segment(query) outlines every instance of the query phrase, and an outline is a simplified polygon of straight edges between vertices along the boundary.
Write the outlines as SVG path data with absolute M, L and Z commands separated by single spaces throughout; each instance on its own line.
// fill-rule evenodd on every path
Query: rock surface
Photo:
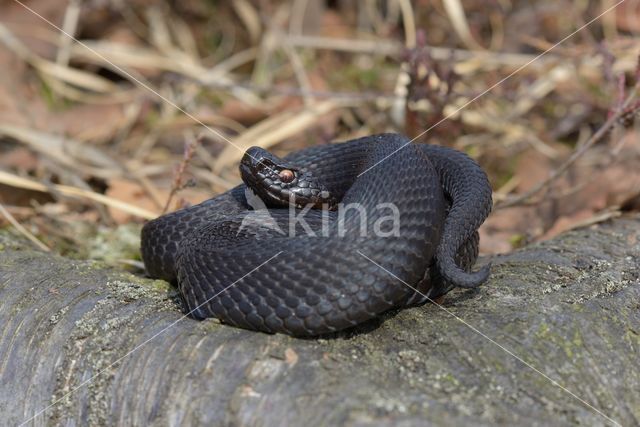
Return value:
M 0 233 L 0 408 L 3 424 L 54 425 L 241 425 L 253 426 L 320 425 L 542 425 L 640 425 L 640 217 L 635 216 L 566 234 L 554 240 L 531 246 L 509 255 L 494 257 L 491 281 L 478 290 L 450 292 L 442 306 L 432 304 L 391 314 L 359 328 L 322 339 L 303 340 L 236 329 L 210 320 L 201 322 L 181 317 L 175 291 L 164 282 L 143 279 L 90 262 L 74 261 L 32 250 L 6 232 Z

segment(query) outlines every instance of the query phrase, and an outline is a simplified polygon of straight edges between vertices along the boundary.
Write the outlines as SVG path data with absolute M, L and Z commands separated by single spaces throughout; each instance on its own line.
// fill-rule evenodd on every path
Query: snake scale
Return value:
M 341 330 L 361 323 L 391 309 L 417 305 L 443 295 L 455 287 L 473 288 L 485 282 L 489 274 L 489 265 L 475 272 L 470 270 L 478 256 L 478 229 L 492 208 L 491 189 L 486 175 L 477 163 L 465 154 L 442 146 L 412 143 L 404 136 L 396 134 L 379 134 L 344 142 L 312 147 L 293 153 L 281 159 L 259 148 L 248 149 L 240 165 L 244 184 L 200 204 L 161 216 L 143 226 L 141 252 L 149 275 L 176 283 L 190 315 L 196 318 L 215 317 L 226 323 L 244 328 L 272 333 L 279 332 L 297 336 L 312 336 Z M 252 209 L 246 191 L 248 184 L 268 209 Z M 294 211 L 290 206 L 292 196 L 296 196 Z

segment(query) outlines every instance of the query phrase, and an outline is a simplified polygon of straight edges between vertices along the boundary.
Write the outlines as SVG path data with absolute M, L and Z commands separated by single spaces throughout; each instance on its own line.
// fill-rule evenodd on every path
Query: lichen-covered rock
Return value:
M 387 425 L 597 425 L 608 424 L 639 425 L 640 417 L 640 217 L 631 217 L 563 235 L 559 238 L 494 259 L 491 281 L 476 291 L 452 291 L 441 307 L 433 304 L 389 314 L 384 319 L 323 339 L 301 339 L 246 331 L 209 321 L 198 322 L 181 316 L 176 292 L 163 282 L 142 279 L 88 262 L 74 261 L 34 251 L 0 233 L 0 405 L 3 424 L 13 425 L 29 420 L 31 425 Z

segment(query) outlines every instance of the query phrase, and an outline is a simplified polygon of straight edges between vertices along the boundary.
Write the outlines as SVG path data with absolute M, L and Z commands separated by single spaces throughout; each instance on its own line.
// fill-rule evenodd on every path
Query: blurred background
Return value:
M 296 149 L 383 132 L 401 132 L 420 141 L 454 147 L 474 157 L 486 169 L 494 189 L 495 210 L 481 230 L 481 251 L 486 254 L 507 252 L 530 242 L 547 239 L 565 230 L 592 225 L 640 209 L 640 141 L 637 124 L 640 39 L 640 1 L 407 0 L 237 0 L 233 1 L 69 0 L 0 1 L 0 226 L 28 237 L 39 247 L 72 257 L 100 259 L 112 264 L 139 266 L 139 230 L 146 219 L 207 199 L 240 183 L 237 165 L 244 148 L 257 144 L 280 155 Z

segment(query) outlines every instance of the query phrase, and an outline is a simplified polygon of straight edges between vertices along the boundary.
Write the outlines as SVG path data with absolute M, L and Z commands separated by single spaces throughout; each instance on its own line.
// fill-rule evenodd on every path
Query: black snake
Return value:
M 257 147 L 247 150 L 240 167 L 244 182 L 253 188 L 269 209 L 250 209 L 244 184 L 197 205 L 162 216 L 146 224 L 142 231 L 142 257 L 150 276 L 176 282 L 189 312 L 196 318 L 216 317 L 226 323 L 249 329 L 303 336 L 316 335 L 339 330 L 361 323 L 391 309 L 420 304 L 443 295 L 455 287 L 474 288 L 488 279 L 489 266 L 470 272 L 478 254 L 478 228 L 492 209 L 491 191 L 486 175 L 476 162 L 463 153 L 440 146 L 410 143 L 407 138 L 396 134 L 381 134 L 344 142 L 308 148 L 280 159 Z M 298 209 L 289 208 L 293 195 Z

